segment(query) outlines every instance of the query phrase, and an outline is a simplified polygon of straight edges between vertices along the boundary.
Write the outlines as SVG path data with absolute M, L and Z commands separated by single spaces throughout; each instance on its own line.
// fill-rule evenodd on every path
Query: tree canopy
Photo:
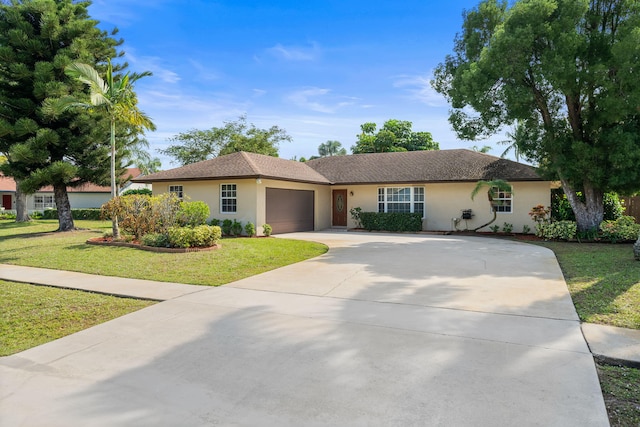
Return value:
M 31 193 L 46 185 L 52 185 L 59 218 L 59 231 L 74 229 L 66 187 L 80 186 L 88 182 L 104 182 L 109 175 L 108 143 L 102 136 L 109 123 L 103 117 L 90 115 L 85 112 L 67 112 L 55 118 L 44 113 L 42 106 L 46 100 L 65 96 L 86 97 L 83 85 L 70 79 L 64 72 L 66 66 L 75 61 L 82 61 L 93 65 L 106 64 L 107 58 L 117 56 L 116 47 L 122 43 L 96 27 L 98 22 L 89 17 L 87 9 L 89 3 L 69 0 L 24 0 L 0 3 L 0 152 L 6 153 L 8 162 L 2 165 L 2 171 L 18 180 L 23 191 Z
M 342 147 L 342 145 L 339 141 L 333 140 L 329 140 L 323 143 L 318 146 L 318 153 L 320 157 L 334 156 L 339 155 L 346 155 L 346 149 Z
M 170 146 L 160 152 L 174 159 L 178 163 L 182 165 L 194 163 L 234 152 L 245 151 L 277 157 L 279 144 L 284 141 L 291 141 L 291 137 L 284 130 L 275 125 L 268 129 L 261 129 L 252 124 L 247 125 L 245 116 L 240 116 L 238 120 L 225 122 L 222 127 L 214 127 L 208 130 L 201 130 L 195 129 L 177 135 L 170 140 L 179 143 Z
M 520 0 L 508 6 L 507 1 L 485 0 L 472 10 L 464 12 L 463 31 L 456 36 L 454 51 L 436 69 L 432 86 L 447 98 L 452 108 L 449 120 L 460 138 L 472 140 L 494 134 L 505 125 L 517 125 L 516 147 L 519 155 L 540 165 L 540 170 L 547 178 L 560 180 L 575 213 L 580 231 L 598 227 L 603 218 L 603 194 L 608 191 L 631 193 L 640 189 L 640 82 L 637 71 L 640 54 L 640 3 L 636 0 Z M 578 196 L 578 191 L 584 195 L 584 203 Z
M 361 133 L 357 136 L 358 140 L 351 149 L 354 154 L 391 152 L 404 151 L 439 150 L 439 144 L 433 141 L 431 133 L 427 132 L 416 132 L 412 131 L 412 122 L 391 119 L 386 121 L 381 129 L 376 132 L 377 124 L 369 122 L 361 125 Z

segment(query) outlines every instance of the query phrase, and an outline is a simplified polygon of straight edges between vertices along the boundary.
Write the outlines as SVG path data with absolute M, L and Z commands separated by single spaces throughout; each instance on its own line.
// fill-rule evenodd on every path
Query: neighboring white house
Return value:
M 71 209 L 94 208 L 99 208 L 111 198 L 111 190 L 109 186 L 100 186 L 89 183 L 83 186 L 75 188 L 67 188 Z M 47 209 L 56 208 L 55 203 L 53 189 L 50 185 L 42 188 L 35 193 L 27 196 L 27 209 L 29 213 L 37 211 L 41 212 Z M 1 200 L 0 209 L 7 211 L 14 211 L 16 207 L 15 203 L 16 183 L 13 178 L 0 175 L 0 196 Z M 120 193 L 128 190 L 144 188 L 151 189 L 151 184 L 137 183 L 130 181 L 135 178 L 141 178 L 141 171 L 137 168 L 128 168 L 122 178 L 128 179 L 120 189 Z

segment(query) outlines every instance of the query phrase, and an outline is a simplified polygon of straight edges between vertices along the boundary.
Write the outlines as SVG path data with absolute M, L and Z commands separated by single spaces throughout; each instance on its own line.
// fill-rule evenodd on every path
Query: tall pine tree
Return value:
M 78 187 L 90 182 L 106 184 L 109 180 L 108 132 L 108 119 L 84 112 L 70 111 L 54 118 L 45 114 L 42 109 L 44 100 L 68 96 L 87 97 L 85 85 L 65 75 L 65 67 L 74 62 L 85 62 L 103 71 L 108 58 L 118 57 L 116 49 L 123 41 L 112 38 L 116 31 L 109 34 L 97 28 L 98 21 L 91 19 L 87 11 L 90 1 L 76 2 L 70 0 L 13 0 L 8 3 L 0 3 L 0 152 L 7 153 L 8 160 L 1 169 L 5 174 L 15 177 L 24 192 L 32 193 L 47 185 L 53 186 L 59 221 L 59 232 L 75 229 L 66 187 Z

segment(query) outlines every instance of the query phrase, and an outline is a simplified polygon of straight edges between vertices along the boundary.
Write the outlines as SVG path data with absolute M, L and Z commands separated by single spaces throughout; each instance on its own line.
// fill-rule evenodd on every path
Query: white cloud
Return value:
M 287 100 L 298 107 L 318 112 L 331 114 L 336 112 L 339 109 L 349 106 L 354 105 L 356 98 L 343 96 L 332 96 L 330 89 L 322 88 L 312 87 L 309 88 L 298 90 L 286 96 L 286 101 Z
M 254 98 L 255 97 L 260 97 L 264 96 L 267 92 L 266 90 L 260 89 L 253 89 Z
M 167 68 L 162 65 L 163 59 L 158 57 L 146 56 L 137 57 L 133 49 L 129 48 L 125 57 L 125 59 L 131 63 L 132 67 L 138 71 L 151 71 L 154 77 L 160 78 L 165 83 L 169 83 L 171 84 L 179 82 L 181 79 L 177 73 Z
M 311 47 L 285 46 L 279 43 L 272 47 L 265 50 L 267 53 L 277 58 L 289 61 L 313 61 L 317 59 L 320 54 L 320 49 L 316 43 L 312 43 Z
M 195 75 L 199 79 L 207 81 L 218 80 L 221 78 L 220 74 L 213 69 L 193 59 L 189 59 L 188 61 L 196 72 Z
M 447 103 L 444 97 L 433 89 L 430 84 L 431 76 L 429 75 L 401 75 L 396 77 L 392 87 L 404 89 L 408 92 L 411 99 L 425 104 L 431 107 L 439 107 L 446 106 Z

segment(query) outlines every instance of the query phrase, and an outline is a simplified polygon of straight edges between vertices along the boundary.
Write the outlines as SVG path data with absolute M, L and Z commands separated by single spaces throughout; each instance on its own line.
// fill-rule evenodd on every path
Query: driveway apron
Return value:
M 280 237 L 315 240 L 331 247 L 325 255 L 226 285 L 180 296 L 22 353 L 0 359 L 0 426 L 28 425 L 75 426 L 275 425 L 279 426 L 334 425 L 577 426 L 607 426 L 608 421 L 592 357 L 581 334 L 579 322 L 553 252 L 538 246 L 498 239 L 470 237 L 331 232 L 289 234 Z

